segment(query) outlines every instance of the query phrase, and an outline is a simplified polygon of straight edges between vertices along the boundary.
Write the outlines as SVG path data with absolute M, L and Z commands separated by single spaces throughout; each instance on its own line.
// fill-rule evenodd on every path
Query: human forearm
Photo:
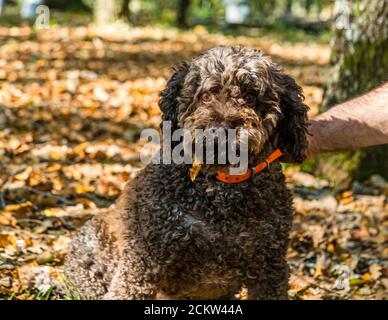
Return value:
M 366 94 L 336 106 L 311 120 L 309 143 L 309 148 L 307 153 L 308 159 L 319 153 L 340 151 L 388 143 L 388 82 L 382 86 Z

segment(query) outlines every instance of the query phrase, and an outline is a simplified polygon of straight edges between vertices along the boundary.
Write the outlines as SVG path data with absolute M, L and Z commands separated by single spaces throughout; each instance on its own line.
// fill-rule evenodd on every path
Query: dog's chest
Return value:
M 157 168 L 149 168 L 142 179 L 148 182 L 143 184 L 149 187 L 139 189 L 137 193 L 137 206 L 139 222 L 141 227 L 142 235 L 155 258 L 162 262 L 174 264 L 179 263 L 202 264 L 204 260 L 225 262 L 230 266 L 250 260 L 261 247 L 263 251 L 274 236 L 288 238 L 289 227 L 292 219 L 291 197 L 285 185 L 284 179 L 279 166 L 276 171 L 264 172 L 260 175 L 258 183 L 244 183 L 236 185 L 227 185 L 217 182 L 210 183 L 202 177 L 198 177 L 194 184 L 189 180 L 187 171 L 173 170 L 167 166 L 161 170 Z
M 258 247 L 265 244 L 265 237 L 273 233 L 279 223 L 278 213 L 287 209 L 286 207 L 273 209 L 269 203 L 278 195 L 267 193 L 262 194 L 259 189 L 250 187 L 244 188 L 230 188 L 226 189 L 219 185 L 211 186 L 213 190 L 208 190 L 209 186 L 186 184 L 180 187 L 179 183 L 173 186 L 172 192 L 152 193 L 155 198 L 153 212 L 148 211 L 140 215 L 143 220 L 143 228 L 146 229 L 147 241 L 152 242 L 152 247 L 156 248 L 161 259 L 175 263 L 176 259 L 180 261 L 190 260 L 202 262 L 211 260 L 218 263 L 225 262 L 229 265 L 240 264 L 242 260 L 249 260 L 254 256 Z
M 188 255 L 196 254 L 200 261 L 204 258 L 209 262 L 213 261 L 219 264 L 228 264 L 229 267 L 240 264 L 242 260 L 249 260 L 254 256 L 256 248 L 257 241 L 260 237 L 260 230 L 265 224 L 257 218 L 252 218 L 245 221 L 236 221 L 236 219 L 212 219 L 199 217 L 192 213 L 182 213 L 180 221 L 182 227 L 186 228 L 187 232 L 187 237 L 189 245 L 186 249 Z

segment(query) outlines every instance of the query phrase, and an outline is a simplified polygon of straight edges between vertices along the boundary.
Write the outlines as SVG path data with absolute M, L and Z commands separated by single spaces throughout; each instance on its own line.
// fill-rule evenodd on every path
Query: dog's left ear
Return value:
M 309 109 L 308 106 L 303 103 L 304 97 L 301 87 L 297 84 L 293 78 L 279 71 L 276 76 L 280 92 L 279 93 L 281 108 L 284 116 L 278 126 L 278 139 L 277 143 L 279 148 L 290 155 L 296 163 L 301 163 L 305 160 L 307 147 L 308 122 L 307 113 Z
M 164 121 L 172 121 L 172 130 L 177 129 L 178 123 L 178 112 L 177 108 L 178 104 L 178 97 L 183 85 L 184 80 L 187 74 L 190 66 L 186 63 L 182 63 L 175 71 L 173 75 L 169 79 L 165 88 L 160 95 L 159 106 L 163 114 L 161 119 Z

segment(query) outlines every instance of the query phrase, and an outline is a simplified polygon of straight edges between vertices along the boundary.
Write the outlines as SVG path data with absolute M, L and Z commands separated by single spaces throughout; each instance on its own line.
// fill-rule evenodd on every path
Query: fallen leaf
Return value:
M 374 265 L 369 266 L 369 272 L 373 280 L 376 280 L 380 278 L 382 274 L 382 268 L 381 266 L 377 264 L 372 264 Z
M 195 182 L 197 175 L 198 175 L 202 165 L 201 164 L 198 160 L 194 157 L 193 163 L 191 168 L 189 170 L 191 181 Z
M 5 247 L 9 245 L 15 246 L 17 241 L 16 237 L 10 234 L 0 234 L 0 247 Z

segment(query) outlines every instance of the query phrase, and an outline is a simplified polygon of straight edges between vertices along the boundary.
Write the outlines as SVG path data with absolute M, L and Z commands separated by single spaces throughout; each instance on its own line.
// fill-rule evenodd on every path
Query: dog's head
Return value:
M 304 160 L 307 143 L 306 139 L 307 129 L 307 114 L 308 108 L 303 102 L 304 97 L 301 89 L 291 77 L 283 73 L 281 69 L 259 51 L 254 49 L 237 47 L 216 47 L 195 58 L 190 64 L 184 63 L 178 68 L 169 80 L 166 87 L 161 94 L 159 105 L 163 113 L 163 120 L 172 122 L 172 129 L 183 128 L 193 131 L 197 129 L 235 129 L 239 130 L 245 129 L 248 134 L 249 155 L 258 156 L 269 141 L 274 146 L 289 154 L 297 163 Z

